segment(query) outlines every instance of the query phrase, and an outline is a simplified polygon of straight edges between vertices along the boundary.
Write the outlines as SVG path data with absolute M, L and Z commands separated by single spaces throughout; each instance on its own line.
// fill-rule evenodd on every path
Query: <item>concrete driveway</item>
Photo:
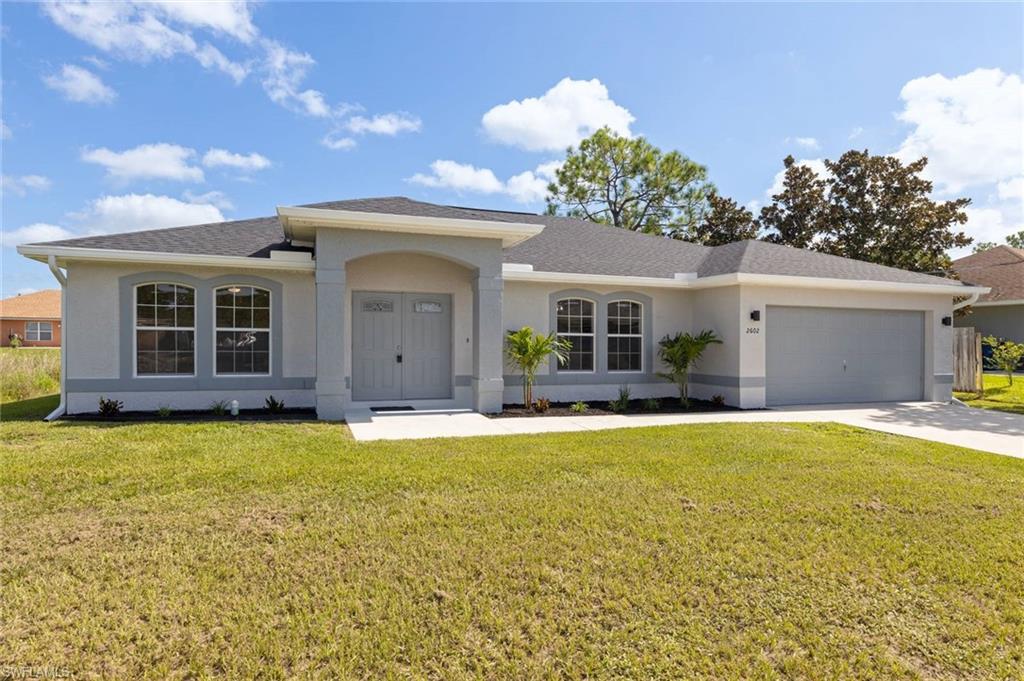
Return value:
M 601 430 L 617 428 L 705 423 L 782 422 L 833 422 L 995 453 L 1024 458 L 1024 416 L 940 403 L 886 403 L 880 404 L 835 405 L 699 414 L 621 415 L 492 419 L 471 411 L 423 411 L 374 413 L 367 409 L 349 410 L 346 420 L 355 440 L 389 440 Z

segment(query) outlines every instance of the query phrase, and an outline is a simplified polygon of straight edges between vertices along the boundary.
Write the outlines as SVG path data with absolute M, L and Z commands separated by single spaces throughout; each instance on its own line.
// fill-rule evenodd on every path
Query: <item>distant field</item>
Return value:
M 18 401 L 59 392 L 60 380 L 60 350 L 55 348 L 0 348 L 0 402 Z

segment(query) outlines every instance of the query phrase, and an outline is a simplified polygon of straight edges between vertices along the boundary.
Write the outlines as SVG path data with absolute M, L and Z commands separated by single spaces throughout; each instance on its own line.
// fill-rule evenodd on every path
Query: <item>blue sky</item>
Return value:
M 966 195 L 974 200 L 968 232 L 986 241 L 1024 228 L 1024 85 L 1024 8 L 1021 4 L 861 5 L 804 4 L 650 5 L 356 5 L 271 3 L 2 4 L 3 223 L 2 295 L 55 286 L 46 268 L 16 255 L 17 242 L 273 214 L 276 205 L 381 195 L 404 195 L 433 202 L 540 211 L 546 175 L 569 144 L 603 123 L 685 154 L 705 165 L 721 192 L 754 207 L 764 202 L 787 153 L 814 165 L 854 147 L 904 156 L 929 155 L 938 198 Z

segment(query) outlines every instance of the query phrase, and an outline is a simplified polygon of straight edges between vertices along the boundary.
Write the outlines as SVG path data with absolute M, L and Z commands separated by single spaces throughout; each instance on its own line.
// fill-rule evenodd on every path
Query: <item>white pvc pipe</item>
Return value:
M 61 327 L 60 332 L 61 340 L 60 344 L 61 360 L 60 385 L 60 400 L 58 406 L 43 420 L 52 421 L 66 414 L 66 396 L 65 383 L 67 371 L 67 337 L 66 333 L 67 327 L 67 275 L 59 269 L 54 255 L 49 255 L 48 260 L 48 265 L 51 272 L 61 286 Z

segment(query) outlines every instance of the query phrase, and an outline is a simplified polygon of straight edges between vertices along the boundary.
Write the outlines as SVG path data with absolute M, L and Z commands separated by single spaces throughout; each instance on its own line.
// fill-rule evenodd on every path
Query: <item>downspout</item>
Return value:
M 969 295 L 966 299 L 960 302 L 953 305 L 952 310 L 955 311 L 964 307 L 971 305 L 976 302 L 979 298 L 981 294 L 980 292 L 974 292 Z
M 53 421 L 64 415 L 67 409 L 65 384 L 67 372 L 67 308 L 68 302 L 66 273 L 58 269 L 55 255 L 49 255 L 47 263 L 51 272 L 61 286 L 61 327 L 60 331 L 61 337 L 60 349 L 61 354 L 60 389 L 60 400 L 58 406 L 49 414 L 45 417 L 44 421 Z

